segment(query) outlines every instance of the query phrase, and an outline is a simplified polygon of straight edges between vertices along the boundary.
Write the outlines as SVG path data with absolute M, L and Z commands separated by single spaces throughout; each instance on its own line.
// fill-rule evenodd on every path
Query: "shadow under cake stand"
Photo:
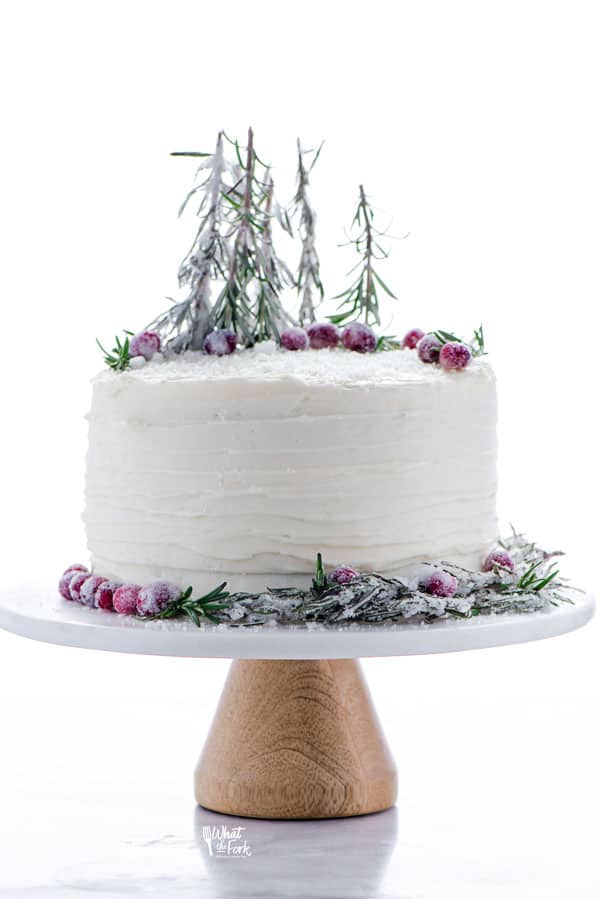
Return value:
M 591 596 L 573 592 L 573 605 L 566 604 L 541 612 L 443 620 L 431 624 L 413 623 L 338 627 L 253 627 L 209 626 L 199 629 L 187 620 L 144 621 L 80 606 L 57 597 L 55 582 L 41 581 L 23 585 L 0 593 L 0 628 L 37 640 L 83 648 L 163 656 L 234 659 L 195 773 L 195 794 L 198 804 L 214 811 L 240 816 L 283 819 L 347 817 L 381 811 L 395 804 L 397 784 L 396 771 L 360 668 L 359 657 L 400 656 L 468 650 L 531 641 L 559 635 L 583 626 L 592 616 L 595 602 Z

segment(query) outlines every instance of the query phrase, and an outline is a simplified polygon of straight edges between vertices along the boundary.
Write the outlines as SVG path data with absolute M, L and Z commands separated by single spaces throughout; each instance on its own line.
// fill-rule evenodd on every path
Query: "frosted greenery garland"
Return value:
M 199 626 L 203 620 L 233 626 L 259 626 L 268 624 L 303 625 L 314 623 L 325 625 L 400 623 L 409 621 L 429 624 L 447 618 L 471 618 L 479 615 L 538 612 L 563 603 L 573 603 L 570 594 L 574 588 L 559 578 L 555 558 L 563 553 L 545 551 L 515 532 L 500 544 L 511 556 L 515 564 L 514 573 L 498 565 L 490 572 L 472 571 L 444 561 L 436 565 L 457 578 L 457 592 L 451 597 L 437 597 L 419 589 L 418 579 L 387 578 L 377 573 L 361 574 L 346 585 L 328 583 L 319 560 L 314 581 L 309 589 L 291 588 L 269 589 L 261 593 L 226 593 L 224 583 L 199 600 L 191 600 L 191 588 L 155 617 L 161 619 L 187 615 Z

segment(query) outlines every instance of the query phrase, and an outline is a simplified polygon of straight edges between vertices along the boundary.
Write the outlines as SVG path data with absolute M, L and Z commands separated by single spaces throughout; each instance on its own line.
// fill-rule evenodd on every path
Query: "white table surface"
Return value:
M 89 608 L 62 599 L 57 593 L 55 577 L 23 584 L 0 593 L 0 626 L 22 636 L 69 646 L 123 652 L 184 657 L 236 658 L 317 659 L 429 654 L 506 645 L 537 640 L 559 635 L 580 627 L 589 621 L 594 611 L 594 600 L 590 595 L 572 592 L 573 605 L 564 604 L 539 613 L 483 615 L 466 620 L 447 619 L 429 624 L 404 622 L 379 626 L 354 624 L 344 628 L 304 627 L 234 627 L 209 625 L 199 628 L 187 619 L 145 622 L 135 618 Z

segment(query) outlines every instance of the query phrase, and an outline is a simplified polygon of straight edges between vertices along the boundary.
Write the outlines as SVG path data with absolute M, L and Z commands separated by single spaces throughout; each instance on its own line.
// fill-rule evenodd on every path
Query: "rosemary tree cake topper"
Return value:
M 340 246 L 351 246 L 359 258 L 348 274 L 352 277 L 349 286 L 331 300 L 338 303 L 337 310 L 319 322 L 315 311 L 326 296 L 316 242 L 316 211 L 309 197 L 310 178 L 321 153 L 323 143 L 315 150 L 304 150 L 299 138 L 296 144 L 296 190 L 288 207 L 277 199 L 272 167 L 257 153 L 253 129 L 249 128 L 245 145 L 219 131 L 213 152 L 177 151 L 172 156 L 198 158 L 196 182 L 180 206 L 180 215 L 193 206 L 197 222 L 194 238 L 178 269 L 178 284 L 187 291 L 183 300 L 176 300 L 143 331 L 114 338 L 114 348 L 108 352 L 98 340 L 106 365 L 118 372 L 143 365 L 158 355 L 172 357 L 188 350 L 221 356 L 271 340 L 284 350 L 295 352 L 309 349 L 346 350 L 362 353 L 416 348 L 419 361 L 451 371 L 459 371 L 484 352 L 482 328 L 477 329 L 471 342 L 461 340 L 449 331 L 412 329 L 402 339 L 387 335 L 376 335 L 372 327 L 381 325 L 380 295 L 396 300 L 396 295 L 380 275 L 378 263 L 390 255 L 381 242 L 388 232 L 376 226 L 374 209 L 362 183 L 348 241 Z M 286 243 L 296 239 L 301 246 L 294 275 L 275 245 L 280 239 Z M 297 309 L 292 308 L 293 301 L 286 302 L 286 296 L 296 295 Z
M 374 211 L 361 184 L 359 188 L 359 199 L 352 222 L 351 228 L 359 232 L 347 242 L 346 246 L 353 246 L 360 259 L 348 274 L 354 274 L 355 278 L 349 287 L 334 298 L 341 301 L 336 314 L 329 316 L 330 321 L 336 324 L 341 324 L 349 320 L 363 319 L 365 325 L 381 324 L 379 307 L 378 286 L 391 298 L 396 299 L 395 295 L 375 270 L 374 262 L 388 258 L 389 253 L 382 247 L 381 240 L 387 233 L 376 229 L 374 222 Z

